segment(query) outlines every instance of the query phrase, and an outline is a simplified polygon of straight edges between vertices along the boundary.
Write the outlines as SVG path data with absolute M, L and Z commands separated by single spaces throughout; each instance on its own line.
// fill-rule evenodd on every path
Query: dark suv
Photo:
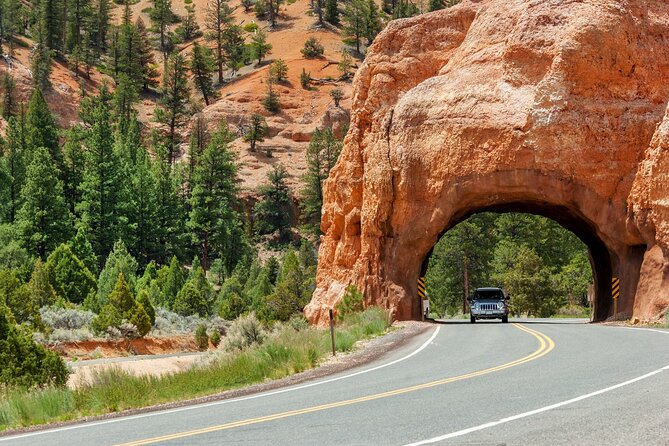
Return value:
M 501 319 L 503 323 L 508 323 L 508 318 L 509 308 L 508 303 L 510 296 L 505 296 L 501 288 L 496 288 L 489 287 L 485 288 L 477 288 L 472 296 L 469 300 L 470 306 L 470 322 L 475 323 L 477 319 Z

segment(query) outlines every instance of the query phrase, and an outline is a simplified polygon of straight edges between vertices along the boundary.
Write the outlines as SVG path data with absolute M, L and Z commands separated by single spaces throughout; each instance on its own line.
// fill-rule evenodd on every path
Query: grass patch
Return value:
M 226 351 L 221 349 L 215 357 L 206 363 L 181 372 L 160 377 L 142 376 L 133 376 L 117 368 L 106 369 L 93 374 L 89 384 L 76 390 L 49 388 L 34 390 L 0 389 L 0 430 L 58 421 L 62 421 L 204 396 L 261 382 L 270 379 L 277 379 L 315 367 L 320 359 L 328 355 L 331 349 L 329 331 L 306 327 L 294 323 L 278 324 L 261 344 L 253 344 L 240 350 Z M 348 315 L 337 323 L 336 339 L 338 351 L 350 351 L 359 340 L 385 333 L 391 324 L 387 312 L 377 308 L 369 308 L 363 312 Z

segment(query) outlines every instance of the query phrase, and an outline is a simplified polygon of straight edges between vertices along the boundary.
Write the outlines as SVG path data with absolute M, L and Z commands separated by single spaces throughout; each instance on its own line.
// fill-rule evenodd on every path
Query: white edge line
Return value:
M 289 387 L 278 390 L 263 393 L 259 393 L 243 397 L 193 405 L 184 407 L 135 415 L 114 418 L 107 420 L 79 424 L 52 429 L 48 429 L 5 437 L 0 437 L 0 442 L 13 440 L 35 436 L 91 427 L 125 421 L 170 414 L 214 406 L 260 398 L 299 390 L 329 383 L 357 376 L 385 368 L 406 360 L 419 353 L 430 345 L 440 331 L 441 326 L 437 326 L 432 335 L 417 349 L 405 356 L 384 364 L 350 374 L 324 380 L 301 385 L 296 387 Z
M 428 439 L 423 440 L 405 445 L 406 446 L 418 446 L 437 442 L 465 435 L 474 432 L 479 431 L 520 419 L 535 415 L 584 400 L 637 382 L 646 379 L 669 369 L 669 365 L 662 368 L 643 375 L 618 384 L 551 405 L 542 407 L 537 409 L 512 416 L 495 421 L 464 429 Z
M 613 326 L 616 328 L 621 328 L 630 330 L 647 331 L 665 334 L 669 335 L 669 331 L 665 330 L 656 329 L 639 327 L 618 326 Z

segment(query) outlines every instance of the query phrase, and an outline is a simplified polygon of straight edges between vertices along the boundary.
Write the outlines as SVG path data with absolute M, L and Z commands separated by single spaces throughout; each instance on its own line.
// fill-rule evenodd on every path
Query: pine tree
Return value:
M 68 11 L 66 46 L 66 51 L 72 52 L 76 47 L 81 51 L 83 47 L 83 42 L 82 37 L 85 33 L 84 28 L 89 27 L 92 20 L 92 6 L 90 0 L 66 0 L 65 4 L 66 4 Z
M 325 0 L 325 20 L 330 23 L 334 25 L 339 25 L 339 16 L 338 5 L 337 0 Z
M 189 146 L 189 162 L 188 179 L 189 197 L 192 190 L 192 186 L 191 184 L 194 172 L 200 157 L 207 145 L 209 138 L 205 117 L 202 113 L 198 113 L 195 117 L 193 124 Z
M 344 96 L 344 94 L 342 90 L 338 88 L 337 88 L 330 91 L 330 95 L 335 103 L 335 107 L 339 107 L 340 103 Z
M 367 5 L 365 9 L 366 18 L 365 19 L 364 30 L 364 34 L 367 40 L 367 45 L 371 45 L 374 39 L 382 29 L 382 26 L 379 9 L 374 0 L 367 0 Z
M 194 172 L 191 186 L 192 192 L 190 202 L 191 208 L 188 225 L 193 233 L 193 237 L 201 251 L 202 264 L 205 271 L 209 268 L 211 253 L 216 253 L 223 257 L 227 254 L 224 249 L 226 245 L 237 240 L 231 240 L 235 235 L 235 227 L 239 225 L 239 217 L 233 207 L 236 202 L 237 186 L 237 173 L 238 169 L 235 163 L 235 157 L 228 147 L 228 143 L 231 139 L 227 126 L 222 126 L 213 136 L 202 155 Z
M 351 77 L 352 73 L 353 64 L 353 60 L 351 56 L 347 50 L 343 50 L 341 54 L 341 59 L 338 64 L 338 68 L 341 74 L 341 78 L 345 80 Z
M 109 101 L 107 92 L 102 90 L 99 96 L 91 99 L 90 104 L 90 127 L 87 132 L 85 143 L 87 149 L 84 176 L 80 187 L 81 199 L 76 208 L 87 231 L 88 236 L 94 251 L 100 260 L 111 250 L 115 241 L 122 237 L 127 226 L 126 206 L 127 200 L 127 183 L 122 176 L 123 172 L 120 161 L 113 149 L 114 142 L 109 115 Z
M 188 280 L 177 294 L 173 307 L 173 311 L 185 316 L 194 315 L 205 317 L 211 314 L 215 295 L 213 289 L 206 279 L 204 271 L 201 267 L 195 269 L 192 279 Z
M 62 184 L 58 178 L 58 172 L 47 149 L 40 147 L 35 150 L 32 161 L 27 169 L 26 181 L 21 191 L 24 202 L 16 217 L 17 224 L 21 231 L 21 235 L 24 245 L 28 251 L 43 258 L 59 244 L 67 240 L 72 232 L 71 217 L 63 197 Z
M 328 177 L 338 158 L 342 146 L 341 141 L 337 141 L 334 137 L 330 129 L 320 130 L 316 129 L 313 134 L 307 150 L 307 172 L 304 177 L 305 186 L 302 192 L 303 197 L 302 204 L 305 219 L 317 228 L 320 224 L 321 216 L 321 210 L 323 202 L 323 183 Z
M 158 205 L 157 200 L 157 190 L 156 179 L 151 164 L 150 158 L 144 149 L 140 148 L 138 152 L 136 164 L 133 169 L 131 180 L 132 197 L 132 210 L 130 214 L 130 225 L 133 229 L 132 248 L 141 265 L 145 265 L 152 259 L 157 258 L 157 242 L 154 232 L 154 226 L 156 219 Z
M 73 254 L 77 257 L 92 274 L 97 274 L 98 270 L 98 262 L 91 245 L 84 230 L 80 227 L 77 231 L 77 233 L 73 239 L 68 243 L 68 245 Z
M 119 135 L 126 135 L 131 124 L 134 119 L 135 112 L 133 105 L 139 100 L 138 91 L 138 85 L 125 73 L 121 73 L 118 78 L 117 88 L 114 93 L 113 106 Z M 141 82 L 141 78 L 138 80 Z
M 57 295 L 64 300 L 77 304 L 83 303 L 85 299 L 95 293 L 96 287 L 96 282 L 94 276 L 79 258 L 75 255 L 67 244 L 60 244 L 49 256 L 47 260 L 46 265 L 50 272 L 51 283 Z
M 262 103 L 263 107 L 268 111 L 272 113 L 276 113 L 281 110 L 281 106 L 279 100 L 279 96 L 274 89 L 274 84 L 275 80 L 270 74 L 266 79 L 267 89 L 266 96 L 263 98 Z
M 156 315 L 155 310 L 150 300 L 148 292 L 144 288 L 138 292 L 136 301 L 139 306 L 141 304 L 149 319 L 150 324 L 152 327 L 155 323 Z
M 229 25 L 224 28 L 222 37 L 223 41 L 223 49 L 226 60 L 226 66 L 230 69 L 233 77 L 238 69 L 244 64 L 245 54 L 245 41 L 242 28 L 237 25 Z
M 56 293 L 52 285 L 52 270 L 38 258 L 35 263 L 28 286 L 28 288 L 32 297 L 36 302 L 38 308 L 54 304 L 56 300 Z
M 62 170 L 63 166 L 63 159 L 59 143 L 58 136 L 59 131 L 54 118 L 50 111 L 42 93 L 39 89 L 35 89 L 32 94 L 29 102 L 26 117 L 26 142 L 27 146 L 30 151 L 42 147 L 47 149 L 53 161 L 58 169 Z
M 140 49 L 142 45 L 137 28 L 132 22 L 132 14 L 128 1 L 126 1 L 124 10 L 123 19 L 118 32 L 118 38 L 116 44 L 118 46 L 117 79 L 117 85 L 121 83 L 120 76 L 124 74 L 126 76 L 124 88 L 128 89 L 132 86 L 134 95 L 142 87 L 144 78 L 144 68 L 142 64 Z
M 207 31 L 206 38 L 216 43 L 216 48 L 215 57 L 218 70 L 218 82 L 222 84 L 223 80 L 224 51 L 223 50 L 223 32 L 225 28 L 232 20 L 232 9 L 229 5 L 227 0 L 209 0 L 206 11 L 206 20 L 205 27 Z
M 185 281 L 185 276 L 176 256 L 173 256 L 170 262 L 166 277 L 163 283 L 159 283 L 162 296 L 162 303 L 168 308 L 172 308 L 178 293 L 184 285 Z
M 49 77 L 51 72 L 53 53 L 48 41 L 49 39 L 49 30 L 45 19 L 40 15 L 34 27 L 34 32 L 36 45 L 32 49 L 30 57 L 32 78 L 35 86 L 38 89 L 46 90 L 51 86 Z
M 111 5 L 109 0 L 97 0 L 96 9 L 93 20 L 94 36 L 93 40 L 99 54 L 101 54 L 105 52 L 107 48 L 108 36 L 110 25 L 110 17 Z
M 276 59 L 272 64 L 270 68 L 270 74 L 275 82 L 281 82 L 286 80 L 288 71 L 288 67 L 286 63 L 281 59 Z
M 99 309 L 110 301 L 110 295 L 120 275 L 124 276 L 124 281 L 128 283 L 131 289 L 135 289 L 136 280 L 136 272 L 138 268 L 137 261 L 131 256 L 123 242 L 120 240 L 114 244 L 114 247 L 107 258 L 105 265 L 100 274 L 98 280 L 98 289 L 95 303 Z
M 141 17 L 138 17 L 135 25 L 139 43 L 138 54 L 140 64 L 143 69 L 143 88 L 147 89 L 151 86 L 153 87 L 158 85 L 157 78 L 159 74 L 155 66 L 155 59 L 146 27 Z
M 429 0 L 429 11 L 436 11 L 444 8 L 445 6 L 444 0 Z
M 282 265 L 278 282 L 273 293 L 265 299 L 264 303 L 266 318 L 272 320 L 288 320 L 293 314 L 301 312 L 310 299 L 311 294 L 310 289 L 305 281 L 305 275 L 300 266 L 298 258 L 294 251 L 290 250 L 286 254 Z
M 2 17 L 0 17 L 0 28 L 2 28 L 2 39 L 7 42 L 7 53 L 10 57 L 14 57 L 14 39 L 21 29 L 24 11 L 20 0 L 4 0 L 2 3 Z
M 283 0 L 267 0 L 267 3 L 269 15 L 269 20 L 272 27 L 276 27 L 276 23 L 279 12 L 280 6 L 283 2 Z
M 175 163 L 179 143 L 177 129 L 186 123 L 190 115 L 189 111 L 190 93 L 187 76 L 187 65 L 183 57 L 179 54 L 174 54 L 169 57 L 167 65 L 167 69 L 164 74 L 160 97 L 156 111 L 156 117 L 157 121 L 167 126 L 168 130 L 167 132 L 168 146 L 167 161 L 171 164 Z
M 154 29 L 159 35 L 159 48 L 166 59 L 170 51 L 169 26 L 172 23 L 174 15 L 171 9 L 171 0 L 153 0 L 153 8 L 151 11 L 150 16 Z
M 256 223 L 256 231 L 260 234 L 270 234 L 278 230 L 280 241 L 284 240 L 290 227 L 290 203 L 291 201 L 289 189 L 285 181 L 288 175 L 286 169 L 280 164 L 276 164 L 268 174 L 269 183 L 262 186 L 259 191 L 261 199 L 254 207 L 254 220 Z
M 7 120 L 14 115 L 15 111 L 14 95 L 15 83 L 12 77 L 7 73 L 3 74 L 2 83 L 3 95 L 2 114 L 3 118 Z
M 22 113 L 17 116 L 10 118 L 8 122 L 4 157 L 6 164 L 8 179 L 8 199 L 4 207 L 6 216 L 4 220 L 12 223 L 15 221 L 16 215 L 23 202 L 24 197 L 20 194 L 25 181 L 26 168 L 29 161 L 26 141 L 25 114 Z
M 64 53 L 63 31 L 65 29 L 62 12 L 64 8 L 64 0 L 43 0 L 37 4 L 35 12 L 35 21 L 32 34 L 37 35 L 44 34 L 38 39 L 40 44 L 44 44 L 46 48 L 60 53 Z
M 177 29 L 178 34 L 182 41 L 187 42 L 201 35 L 200 27 L 196 19 L 195 6 L 186 4 L 185 7 L 186 12 L 186 16 L 183 20 L 182 26 Z
M 244 140 L 250 143 L 250 151 L 255 153 L 257 142 L 262 142 L 267 134 L 269 129 L 265 120 L 261 115 L 257 114 L 253 114 L 251 117 L 251 121 L 244 135 Z
M 216 98 L 217 92 L 213 85 L 212 79 L 211 75 L 215 69 L 211 51 L 206 46 L 202 46 L 195 42 L 192 47 L 191 62 L 191 72 L 193 76 L 193 81 L 198 91 L 202 94 L 206 105 L 210 105 L 210 100 Z
M 358 54 L 361 54 L 360 45 L 362 37 L 365 36 L 365 26 L 367 19 L 367 5 L 365 0 L 353 0 L 348 4 L 346 6 L 343 16 L 344 25 L 342 29 L 342 35 L 345 36 L 345 42 L 354 44 Z
M 63 150 L 64 157 L 62 174 L 65 199 L 71 213 L 76 216 L 76 204 L 80 199 L 80 188 L 83 180 L 85 157 L 84 148 L 85 130 L 81 125 L 76 125 L 67 130 Z
M 164 161 L 153 162 L 153 169 L 157 187 L 157 204 L 156 217 L 152 227 L 153 234 L 155 238 L 156 248 L 155 260 L 159 262 L 167 262 L 172 255 L 181 254 L 185 236 L 186 237 L 185 223 L 187 219 L 187 214 L 180 194 L 183 184 L 175 178 L 171 164 Z M 157 155 L 159 161 L 167 158 L 167 149 L 159 148 Z
M 267 36 L 265 32 L 258 28 L 254 34 L 251 39 L 250 47 L 253 53 L 253 56 L 258 62 L 259 65 L 266 56 L 271 53 L 272 48 L 271 44 L 267 43 Z

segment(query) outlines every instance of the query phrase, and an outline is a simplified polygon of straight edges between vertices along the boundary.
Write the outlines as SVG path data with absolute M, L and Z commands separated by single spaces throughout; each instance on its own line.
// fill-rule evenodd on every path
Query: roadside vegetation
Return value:
M 0 430 L 49 422 L 69 420 L 209 395 L 291 375 L 314 367 L 331 353 L 330 331 L 310 327 L 302 316 L 295 316 L 287 321 L 266 325 L 259 321 L 254 313 L 249 313 L 232 322 L 218 349 L 202 363 L 186 371 L 160 377 L 134 376 L 115 368 L 96 373 L 87 384 L 73 391 L 53 384 L 38 388 L 7 387 L 0 391 Z M 379 308 L 371 307 L 363 311 L 350 312 L 337 320 L 336 345 L 339 352 L 350 351 L 358 341 L 382 334 L 390 328 L 389 314 Z
M 543 217 L 529 214 L 508 213 L 504 214 L 482 213 L 473 216 L 448 231 L 437 244 L 430 259 L 426 280 L 432 314 L 438 317 L 451 317 L 467 313 L 466 298 L 476 287 L 499 286 L 511 295 L 511 311 L 514 316 L 525 315 L 532 317 L 591 317 L 588 305 L 588 288 L 593 281 L 587 248 L 576 236 L 553 221 Z

